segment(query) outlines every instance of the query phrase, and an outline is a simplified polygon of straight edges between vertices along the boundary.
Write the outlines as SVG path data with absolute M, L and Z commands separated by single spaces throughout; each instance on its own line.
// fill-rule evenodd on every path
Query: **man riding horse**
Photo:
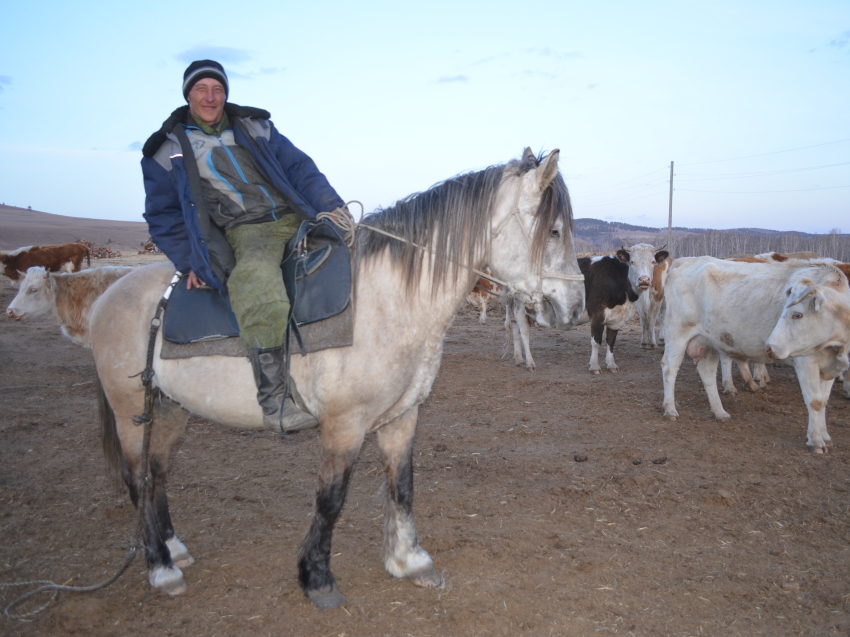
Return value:
M 145 217 L 153 240 L 187 279 L 187 289 L 209 286 L 228 296 L 253 367 L 265 427 L 280 431 L 295 431 L 318 425 L 316 419 L 298 409 L 290 396 L 282 405 L 285 389 L 285 336 L 290 305 L 279 269 L 285 246 L 303 220 L 315 220 L 318 213 L 344 207 L 344 203 L 311 158 L 278 132 L 265 110 L 228 103 L 229 83 L 222 65 L 212 60 L 195 61 L 185 70 L 182 91 L 188 104 L 177 109 L 144 144 L 142 166 L 146 196 Z

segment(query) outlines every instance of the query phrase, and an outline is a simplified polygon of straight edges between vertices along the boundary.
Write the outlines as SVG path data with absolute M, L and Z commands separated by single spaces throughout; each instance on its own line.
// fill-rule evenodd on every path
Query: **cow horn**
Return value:
M 660 247 L 658 248 L 653 248 L 654 252 L 657 252 L 663 250 L 665 247 L 666 249 L 667 242 Z
M 793 297 L 788 300 L 786 307 L 790 307 L 797 304 L 801 302 L 806 298 L 816 292 L 815 288 L 810 285 L 805 287 L 802 291 Z

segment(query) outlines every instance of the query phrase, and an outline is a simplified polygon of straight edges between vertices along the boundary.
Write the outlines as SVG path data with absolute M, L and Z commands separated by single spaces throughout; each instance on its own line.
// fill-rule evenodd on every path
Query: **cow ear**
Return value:
M 539 168 L 537 175 L 538 186 L 541 191 L 547 188 L 552 181 L 558 175 L 558 169 L 559 149 L 554 149 L 547 157 Z
M 617 258 L 622 262 L 626 264 L 630 263 L 630 253 L 623 249 L 619 249 L 616 254 Z
M 661 250 L 655 254 L 655 259 L 656 263 L 660 264 L 664 262 L 665 259 L 669 256 L 669 252 L 665 250 Z

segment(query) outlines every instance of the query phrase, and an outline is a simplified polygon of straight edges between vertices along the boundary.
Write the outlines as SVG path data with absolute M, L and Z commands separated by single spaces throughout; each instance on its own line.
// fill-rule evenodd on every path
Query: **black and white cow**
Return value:
M 598 352 L 602 342 L 603 331 L 607 329 L 606 338 L 607 344 L 606 367 L 614 373 L 619 369 L 614 360 L 613 351 L 618 331 L 633 317 L 636 310 L 636 303 L 643 292 L 650 288 L 655 265 L 663 262 L 670 255 L 666 250 L 642 243 L 628 248 L 624 246 L 613 256 L 586 257 L 578 259 L 579 266 L 585 277 L 585 311 L 578 324 L 591 322 L 591 342 L 592 350 L 589 370 L 595 374 L 599 374 Z

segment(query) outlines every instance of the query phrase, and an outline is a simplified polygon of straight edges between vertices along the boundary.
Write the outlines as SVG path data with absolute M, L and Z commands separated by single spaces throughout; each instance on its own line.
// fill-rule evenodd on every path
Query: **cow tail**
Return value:
M 96 378 L 102 447 L 107 467 L 107 473 L 111 478 L 120 479 L 122 473 L 123 453 L 117 431 L 115 414 L 104 391 L 99 375 L 96 372 Z

